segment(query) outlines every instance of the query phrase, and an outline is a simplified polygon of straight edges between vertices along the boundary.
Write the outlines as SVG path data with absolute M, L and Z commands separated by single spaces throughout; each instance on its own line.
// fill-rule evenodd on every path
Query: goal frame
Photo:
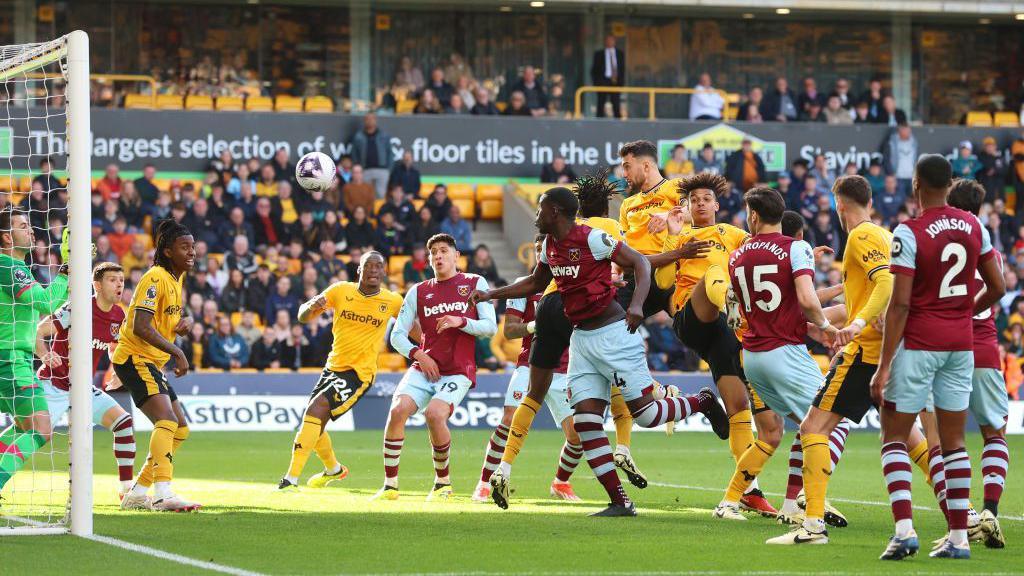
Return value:
M 70 533 L 81 537 L 93 534 L 93 486 L 92 359 L 91 269 L 92 263 L 90 206 L 91 184 L 90 69 L 88 35 L 83 31 L 73 31 L 62 38 L 62 43 L 45 43 L 25 52 L 8 62 L 0 64 L 0 81 L 15 79 L 53 62 L 65 59 L 65 109 L 67 128 L 68 225 L 70 229 L 69 282 L 68 300 L 71 304 L 70 355 L 69 377 L 72 384 L 70 391 L 71 412 L 69 422 L 70 495 L 67 515 L 59 527 L 28 519 L 19 519 L 25 526 L 0 529 L 0 535 L 45 535 Z

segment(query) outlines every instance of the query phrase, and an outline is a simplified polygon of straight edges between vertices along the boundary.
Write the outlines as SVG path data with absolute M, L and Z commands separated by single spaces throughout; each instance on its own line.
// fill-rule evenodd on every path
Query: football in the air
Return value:
M 296 179 L 299 185 L 308 192 L 320 191 L 325 192 L 331 188 L 336 178 L 336 166 L 333 160 L 327 155 L 321 152 L 311 152 L 304 155 L 296 165 Z

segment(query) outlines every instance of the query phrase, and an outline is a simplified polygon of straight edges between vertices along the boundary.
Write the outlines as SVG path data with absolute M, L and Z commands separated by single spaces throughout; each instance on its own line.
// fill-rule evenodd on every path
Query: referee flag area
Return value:
M 516 465 L 510 509 L 503 512 L 491 503 L 473 503 L 468 498 L 478 478 L 488 431 L 453 430 L 451 467 L 456 499 L 447 503 L 424 503 L 434 475 L 425 431 L 409 430 L 402 464 L 401 497 L 397 502 L 369 502 L 383 475 L 379 431 L 333 432 L 338 459 L 352 471 L 347 479 L 319 491 L 304 486 L 306 476 L 319 471 L 310 463 L 298 493 L 278 494 L 274 486 L 288 460 L 292 432 L 212 432 L 194 435 L 175 460 L 176 486 L 204 506 L 200 514 L 125 513 L 117 507 L 115 466 L 104 458 L 110 448 L 110 433 L 96 432 L 95 537 L 91 542 L 67 535 L 0 539 L 0 573 L 16 575 L 143 573 L 178 574 L 489 574 L 846 574 L 878 572 L 882 567 L 876 559 L 891 531 L 891 516 L 879 468 L 877 433 L 853 432 L 830 487 L 830 501 L 849 518 L 850 527 L 831 529 L 828 547 L 767 547 L 763 541 L 786 530 L 768 519 L 748 515 L 748 522 L 716 521 L 711 514 L 734 467 L 724 443 L 709 433 L 634 435 L 633 456 L 652 483 L 645 491 L 626 486 L 639 511 L 638 518 L 613 520 L 585 517 L 605 505 L 603 490 L 587 469 L 578 469 L 571 481 L 584 502 L 571 504 L 553 501 L 547 493 L 564 437 L 554 430 L 533 430 Z M 999 512 L 1008 547 L 992 551 L 976 543 L 970 563 L 940 561 L 921 556 L 883 567 L 892 574 L 1006 574 L 1019 572 L 1024 564 L 1024 481 L 1010 472 Z M 945 525 L 929 488 L 915 469 L 915 521 L 923 544 L 943 534 Z M 763 471 L 760 484 L 774 504 L 779 505 L 789 469 L 785 452 L 780 450 Z M 1018 435 L 1009 437 L 1011 467 L 1024 456 L 1024 443 Z M 981 447 L 976 433 L 968 433 L 968 449 L 977 468 Z M 971 495 L 981 495 L 981 476 L 976 473 Z M 141 432 L 137 440 L 144 445 L 149 435 Z

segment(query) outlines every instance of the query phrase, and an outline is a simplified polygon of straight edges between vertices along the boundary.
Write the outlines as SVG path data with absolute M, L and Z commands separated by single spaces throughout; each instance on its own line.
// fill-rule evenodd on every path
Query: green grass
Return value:
M 123 513 L 117 508 L 109 434 L 97 434 L 96 533 L 197 559 L 268 574 L 465 573 L 507 574 L 704 572 L 819 573 L 1007 573 L 1024 571 L 1024 483 L 1013 464 L 1024 461 L 1024 438 L 1011 437 L 1011 471 L 1001 507 L 1004 528 L 1010 547 L 992 551 L 976 543 L 971 562 L 938 561 L 923 556 L 884 566 L 876 560 L 893 528 L 888 506 L 849 503 L 842 499 L 886 503 L 879 462 L 877 435 L 854 433 L 830 487 L 830 496 L 851 522 L 849 529 L 832 529 L 830 545 L 810 548 L 768 547 L 762 542 L 785 529 L 765 519 L 752 517 L 744 523 L 713 520 L 711 513 L 733 469 L 726 445 L 708 434 L 634 433 L 633 454 L 654 485 L 643 491 L 628 487 L 641 512 L 635 519 L 592 519 L 585 515 L 602 507 L 605 495 L 583 462 L 573 481 L 584 503 L 571 505 L 552 501 L 546 494 L 562 440 L 555 431 L 533 432 L 513 472 L 514 498 L 509 512 L 467 499 L 477 480 L 487 432 L 456 432 L 452 465 L 458 499 L 448 504 L 422 502 L 433 476 L 426 435 L 420 431 L 407 434 L 401 469 L 401 499 L 397 502 L 367 502 L 382 478 L 381 431 L 333 434 L 337 454 L 352 471 L 341 487 L 279 495 L 272 489 L 288 463 L 291 434 L 194 433 L 175 461 L 177 491 L 205 505 L 200 514 Z M 68 536 L 0 538 L 0 573 L 14 575 L 143 573 L 174 574 L 211 573 Z M 916 526 L 923 542 L 941 536 L 944 526 L 929 489 L 915 472 L 915 502 L 930 509 L 915 512 Z M 783 492 L 787 473 L 786 450 L 781 449 L 760 478 L 767 492 Z M 974 500 L 979 503 L 978 440 L 974 433 L 969 445 L 975 464 Z M 302 479 L 319 470 L 314 455 Z

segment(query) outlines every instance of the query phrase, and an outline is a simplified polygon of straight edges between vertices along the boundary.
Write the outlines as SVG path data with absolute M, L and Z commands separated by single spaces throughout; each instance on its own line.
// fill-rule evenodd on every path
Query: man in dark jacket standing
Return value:
M 373 184 L 378 198 L 385 198 L 389 175 L 389 171 L 395 160 L 394 154 L 390 145 L 390 136 L 378 127 L 376 114 L 371 113 L 364 116 L 364 127 L 352 137 L 350 154 L 354 163 L 362 166 L 365 180 Z
M 775 88 L 767 94 L 761 107 L 761 114 L 765 121 L 780 121 L 784 122 L 797 120 L 799 113 L 796 94 L 788 87 L 788 81 L 783 76 L 776 79 Z
M 624 52 L 616 47 L 615 37 L 609 34 L 605 38 L 605 44 L 603 49 L 594 51 L 591 70 L 591 78 L 593 86 L 623 86 L 623 68 L 625 64 Z M 610 101 L 614 117 L 621 118 L 620 94 L 599 92 L 596 117 L 605 117 L 605 104 Z
M 764 164 L 759 155 L 753 152 L 750 139 L 743 138 L 740 149 L 729 155 L 726 161 L 725 176 L 734 186 L 742 191 L 748 190 L 759 182 L 766 182 L 766 173 Z

